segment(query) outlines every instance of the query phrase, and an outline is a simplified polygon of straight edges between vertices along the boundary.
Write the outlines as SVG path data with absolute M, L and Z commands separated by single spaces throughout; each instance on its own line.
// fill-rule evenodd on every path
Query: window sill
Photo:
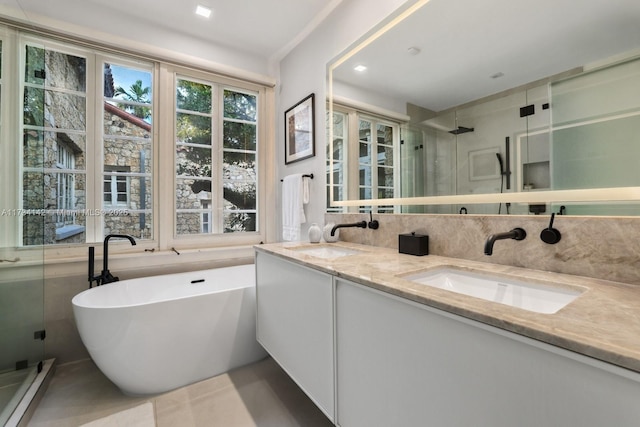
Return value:
M 56 229 L 56 233 L 55 237 L 56 241 L 64 240 L 75 235 L 83 233 L 85 231 L 85 227 L 80 225 L 73 224 L 71 225 L 66 225 L 62 227 Z
M 170 250 L 163 251 L 145 252 L 114 253 L 109 255 L 109 270 L 123 280 L 128 278 L 139 277 L 185 271 L 192 271 L 253 262 L 254 254 L 253 245 L 240 245 L 214 248 L 179 250 L 179 254 Z M 45 278 L 79 276 L 86 276 L 88 261 L 87 257 L 76 257 L 49 259 L 45 256 Z M 102 257 L 97 247 L 94 270 L 97 274 L 102 268 Z

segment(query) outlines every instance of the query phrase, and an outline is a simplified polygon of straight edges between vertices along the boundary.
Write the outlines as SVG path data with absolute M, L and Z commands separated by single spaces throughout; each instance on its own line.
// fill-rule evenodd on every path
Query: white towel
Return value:
M 309 196 L 308 183 L 303 179 L 302 174 L 294 174 L 286 176 L 283 180 L 282 189 L 282 216 L 283 240 L 288 241 L 300 241 L 300 224 L 306 222 L 303 204 L 309 202 Z

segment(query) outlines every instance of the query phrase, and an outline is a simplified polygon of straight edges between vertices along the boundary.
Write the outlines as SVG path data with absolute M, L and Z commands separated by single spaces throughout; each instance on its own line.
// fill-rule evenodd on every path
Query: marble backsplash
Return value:
M 556 244 L 546 244 L 540 238 L 541 231 L 549 226 L 549 216 L 524 216 L 445 215 L 411 214 L 378 214 L 373 217 L 379 221 L 380 226 L 377 230 L 354 228 L 340 228 L 340 240 L 344 241 L 389 248 L 398 248 L 398 235 L 412 232 L 429 235 L 429 254 L 576 275 L 640 285 L 640 218 L 556 216 L 554 226 L 561 234 L 561 240 Z M 495 243 L 492 257 L 484 254 L 484 245 L 488 235 L 509 231 L 516 227 L 524 228 L 528 235 L 523 241 L 501 240 Z M 324 223 L 351 223 L 370 219 L 364 214 L 326 214 Z

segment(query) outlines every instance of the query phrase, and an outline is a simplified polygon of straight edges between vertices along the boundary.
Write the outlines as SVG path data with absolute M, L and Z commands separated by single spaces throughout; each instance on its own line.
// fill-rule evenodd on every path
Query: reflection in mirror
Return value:
M 496 214 L 560 213 L 564 214 L 637 215 L 640 211 L 629 191 L 593 193 L 593 189 L 640 187 L 640 173 L 633 163 L 640 153 L 640 92 L 639 27 L 633 23 L 640 14 L 638 3 L 624 0 L 592 2 L 577 15 L 574 1 L 542 1 L 536 11 L 519 14 L 517 2 L 497 0 L 484 4 L 465 0 L 465 14 L 459 14 L 461 5 L 439 0 L 415 3 L 416 11 L 398 16 L 399 23 L 364 40 L 329 66 L 331 96 L 328 149 L 328 201 L 351 201 L 333 204 L 332 210 L 341 210 L 340 205 L 366 211 L 372 203 L 379 212 L 408 212 Z M 497 24 L 495 12 L 498 8 L 503 19 Z M 455 18 L 456 30 L 452 32 L 449 18 Z M 581 190 L 571 194 L 557 190 Z M 545 31 L 538 31 L 544 21 Z

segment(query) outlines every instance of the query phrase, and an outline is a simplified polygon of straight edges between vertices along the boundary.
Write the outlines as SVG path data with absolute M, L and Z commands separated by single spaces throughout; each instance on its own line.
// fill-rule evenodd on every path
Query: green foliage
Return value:
M 24 124 L 39 126 L 44 126 L 44 89 L 24 86 L 24 101 L 23 105 L 24 117 Z M 44 78 L 40 76 L 39 72 L 44 72 L 45 66 L 45 50 L 34 46 L 26 45 L 25 82 L 40 85 L 44 85 Z
M 229 149 L 247 150 L 254 151 L 256 150 L 256 126 L 253 124 L 230 122 L 225 122 L 223 126 L 224 148 Z
M 176 97 L 178 109 L 202 113 L 211 113 L 212 109 L 212 90 L 211 86 L 204 84 L 186 80 L 178 80 Z
M 257 102 L 256 96 L 228 90 L 224 90 L 224 117 L 241 120 L 256 121 L 257 119 L 256 100 Z
M 211 145 L 211 130 L 212 126 L 210 117 L 196 115 L 184 113 L 178 113 L 176 117 L 176 132 L 178 140 L 184 143 L 200 144 L 205 145 Z
M 44 126 L 44 90 L 30 87 L 24 87 L 24 101 L 23 105 L 24 115 L 24 124 L 38 126 Z
M 149 86 L 142 88 L 142 80 L 138 80 L 133 84 L 131 85 L 128 91 L 120 86 L 116 87 L 115 90 L 114 97 L 120 96 L 125 100 L 138 103 L 149 104 L 150 102 L 150 94 L 151 90 Z M 143 106 L 135 106 L 127 104 L 118 104 L 118 108 L 122 109 L 143 120 L 149 120 L 151 116 L 151 108 Z

